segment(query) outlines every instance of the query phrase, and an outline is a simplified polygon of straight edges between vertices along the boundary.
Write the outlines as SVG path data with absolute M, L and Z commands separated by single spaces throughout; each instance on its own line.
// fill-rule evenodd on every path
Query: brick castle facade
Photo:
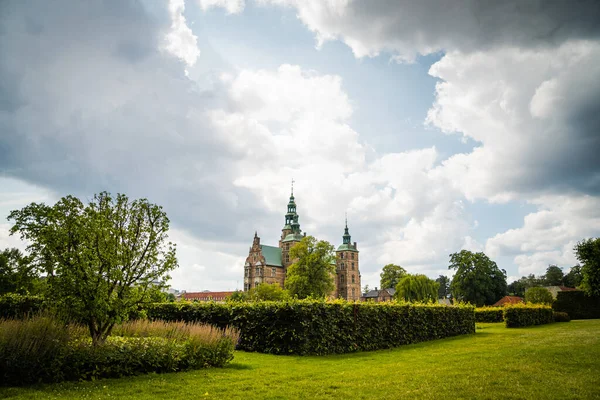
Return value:
M 299 217 L 296 211 L 296 205 L 293 190 L 290 197 L 285 216 L 285 224 L 277 247 L 262 244 L 256 232 L 244 267 L 244 291 L 248 291 L 262 283 L 277 283 L 284 288 L 287 269 L 293 262 L 289 255 L 290 248 L 307 235 L 300 230 Z M 331 296 L 348 300 L 360 300 L 361 294 L 361 279 L 359 267 L 359 253 L 356 242 L 352 243 L 347 224 L 346 222 L 342 243 L 336 250 L 335 264 L 336 268 L 334 277 L 335 289 Z

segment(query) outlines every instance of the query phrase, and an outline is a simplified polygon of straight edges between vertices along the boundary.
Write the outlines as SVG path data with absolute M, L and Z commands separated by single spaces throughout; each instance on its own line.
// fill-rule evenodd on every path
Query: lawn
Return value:
M 276 356 L 253 353 L 236 352 L 234 362 L 225 368 L 90 382 L 66 383 L 25 388 L 0 388 L 0 397 L 19 399 L 66 399 L 97 398 L 150 399 L 154 398 L 177 399 L 238 399 L 259 398 L 278 399 L 299 398 L 314 399 L 387 399 L 410 398 L 454 399 L 462 398 L 537 399 L 551 399 L 600 398 L 600 320 L 580 320 L 528 328 L 507 329 L 501 324 L 477 324 L 477 334 L 411 345 L 390 350 L 321 357 Z

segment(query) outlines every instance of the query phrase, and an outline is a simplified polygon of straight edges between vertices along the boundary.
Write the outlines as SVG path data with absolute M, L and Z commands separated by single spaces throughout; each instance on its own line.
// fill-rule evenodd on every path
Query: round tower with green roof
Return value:
M 349 300 L 360 300 L 361 290 L 361 277 L 359 267 L 359 254 L 356 241 L 352 244 L 346 217 L 345 229 L 343 237 L 343 243 L 336 249 L 336 283 L 335 281 L 336 290 L 335 297 L 342 298 Z

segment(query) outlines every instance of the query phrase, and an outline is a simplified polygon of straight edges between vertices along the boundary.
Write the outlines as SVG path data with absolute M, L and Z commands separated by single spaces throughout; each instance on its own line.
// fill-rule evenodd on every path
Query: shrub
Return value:
M 520 327 L 545 324 L 553 322 L 553 312 L 551 307 L 547 305 L 525 304 L 514 304 L 504 306 L 504 318 L 507 328 Z
M 8 293 L 0 296 L 0 318 L 21 318 L 39 313 L 43 309 L 44 303 L 44 298 L 40 296 L 36 296 L 22 295 L 14 293 Z
M 571 318 L 569 317 L 568 313 L 564 312 L 554 312 L 553 315 L 554 322 L 570 322 Z
M 553 301 L 553 297 L 549 290 L 545 288 L 541 287 L 533 287 L 526 290 L 525 295 L 525 301 L 529 303 L 540 304 L 547 304 L 551 305 Z
M 503 307 L 482 307 L 475 309 L 475 318 L 476 322 L 489 322 L 487 323 L 503 322 L 504 320 L 503 311 Z
M 196 321 L 222 327 L 231 326 L 239 328 L 241 334 L 238 347 L 244 350 L 275 354 L 328 354 L 381 349 L 412 343 L 475 332 L 474 307 L 464 305 L 450 307 L 439 305 L 396 303 L 352 303 L 338 300 L 331 302 L 308 300 L 294 300 L 285 302 L 267 302 L 220 304 L 214 303 L 184 303 L 156 304 L 147 310 L 149 318 L 171 321 Z
M 564 292 L 558 292 L 556 301 L 553 304 L 553 309 L 558 312 L 566 312 L 573 319 L 593 319 L 600 318 L 600 297 L 596 296 L 594 297 L 588 296 L 582 291 L 566 291 Z
M 62 324 L 51 317 L 38 317 L 22 320 L 2 320 L 0 326 L 0 375 L 2 384 L 19 384 L 116 377 L 152 372 L 169 372 L 213 366 L 223 366 L 233 358 L 233 351 L 239 336 L 233 329 L 224 330 L 197 324 L 138 321 L 115 328 L 122 336 L 111 336 L 103 343 L 93 346 L 88 334 L 83 326 Z

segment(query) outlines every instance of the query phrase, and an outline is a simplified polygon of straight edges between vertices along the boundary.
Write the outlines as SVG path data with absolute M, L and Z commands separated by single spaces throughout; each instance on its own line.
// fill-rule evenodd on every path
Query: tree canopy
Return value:
M 450 297 L 451 296 L 450 287 L 450 280 L 447 276 L 443 275 L 439 275 L 439 277 L 435 280 L 439 285 L 438 294 L 438 298 L 442 298 L 445 299 Z
M 15 248 L 7 249 L 0 252 L 0 295 L 6 293 L 33 294 L 41 294 L 44 290 L 44 281 L 40 276 L 35 266 L 31 261 L 30 257 L 25 256 L 19 249 Z
M 575 288 L 580 286 L 583 279 L 581 268 L 579 265 L 575 265 L 577 266 L 573 266 L 565 276 L 564 280 L 564 284 L 565 286 Z
M 582 266 L 581 271 L 583 278 L 581 285 L 582 289 L 590 296 L 600 296 L 600 238 L 593 239 L 586 239 L 578 242 L 574 249 L 577 258 L 580 262 Z
M 525 294 L 525 301 L 528 302 L 533 303 L 548 304 L 552 304 L 553 300 L 552 294 L 546 288 L 540 287 L 532 287 L 527 290 Z
M 335 265 L 333 264 L 334 258 L 334 247 L 326 241 L 317 241 L 317 239 L 311 236 L 306 236 L 299 242 L 294 245 L 290 250 L 290 258 L 295 261 L 288 268 L 285 283 L 285 287 L 289 292 L 291 296 L 296 296 L 301 299 L 309 297 L 318 298 L 323 298 L 329 295 L 335 289 L 334 282 Z
M 555 265 L 549 265 L 544 276 L 544 281 L 547 286 L 562 286 L 564 278 L 564 274 L 561 268 Z
M 94 344 L 102 343 L 110 333 L 115 324 L 127 318 L 128 313 L 149 300 L 155 291 L 170 277 L 166 274 L 177 266 L 174 244 L 166 243 L 169 221 L 162 207 L 150 203 L 145 199 L 131 201 L 122 193 L 113 198 L 107 191 L 94 196 L 86 206 L 75 196 L 65 196 L 52 206 L 35 203 L 10 213 L 9 220 L 15 221 L 10 234 L 17 233 L 31 244 L 27 247 L 33 262 L 47 274 L 48 295 L 58 310 L 87 325 Z
M 249 290 L 246 295 L 246 299 L 252 301 L 282 301 L 287 299 L 290 297 L 288 291 L 284 290 L 278 283 L 267 284 L 269 283 L 260 283 L 258 286 Z
M 456 271 L 451 284 L 452 295 L 459 300 L 472 303 L 478 306 L 489 305 L 493 304 L 505 295 L 507 291 L 506 272 L 498 268 L 497 264 L 486 256 L 483 252 L 474 253 L 466 250 L 461 251 L 450 255 L 450 264 L 449 268 Z
M 439 283 L 429 278 L 426 275 L 420 274 L 415 275 L 409 274 L 401 278 L 396 288 L 395 298 L 407 301 L 437 301 Z
M 406 270 L 400 266 L 393 264 L 388 264 L 384 266 L 380 275 L 380 281 L 381 289 L 395 288 L 400 280 L 407 274 Z

